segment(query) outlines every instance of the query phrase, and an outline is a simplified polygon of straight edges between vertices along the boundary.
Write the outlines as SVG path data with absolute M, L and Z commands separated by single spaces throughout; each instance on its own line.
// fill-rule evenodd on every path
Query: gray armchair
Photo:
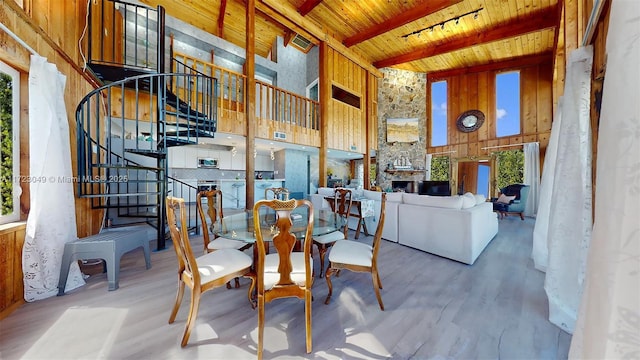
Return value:
M 530 189 L 530 185 L 518 184 L 511 184 L 501 189 L 501 194 L 508 196 L 514 196 L 516 197 L 507 204 L 497 202 L 497 198 L 492 198 L 493 205 L 493 209 L 500 214 L 500 218 L 502 218 L 508 214 L 519 214 L 520 218 L 524 221 L 524 212 Z

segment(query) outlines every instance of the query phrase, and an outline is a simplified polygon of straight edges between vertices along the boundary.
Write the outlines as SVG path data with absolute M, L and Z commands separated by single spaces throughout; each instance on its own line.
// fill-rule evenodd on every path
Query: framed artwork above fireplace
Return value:
M 414 143 L 419 141 L 419 118 L 387 118 L 387 143 Z

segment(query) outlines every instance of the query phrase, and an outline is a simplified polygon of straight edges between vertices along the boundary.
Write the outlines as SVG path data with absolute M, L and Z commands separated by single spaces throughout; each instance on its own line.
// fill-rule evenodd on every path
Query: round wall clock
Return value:
M 480 128 L 484 121 L 485 115 L 479 110 L 469 110 L 462 113 L 457 119 L 456 124 L 458 129 L 462 132 L 472 132 Z

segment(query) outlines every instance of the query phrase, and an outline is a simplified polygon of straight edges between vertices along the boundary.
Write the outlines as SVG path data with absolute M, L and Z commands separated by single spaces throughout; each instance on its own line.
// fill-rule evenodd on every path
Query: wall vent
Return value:
M 294 33 L 289 42 L 292 46 L 305 53 L 308 53 L 309 51 L 314 45 L 310 40 L 299 34 L 295 33 Z
M 282 132 L 276 132 L 278 131 L 274 132 L 274 139 L 279 140 L 286 140 L 286 133 Z

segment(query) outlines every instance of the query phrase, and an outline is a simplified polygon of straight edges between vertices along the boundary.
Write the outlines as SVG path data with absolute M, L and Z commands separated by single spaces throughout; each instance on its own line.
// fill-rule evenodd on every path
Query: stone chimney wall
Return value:
M 393 180 L 422 181 L 425 177 L 425 172 L 403 173 L 397 172 L 393 174 L 385 172 L 388 167 L 403 156 L 408 158 L 414 169 L 424 169 L 427 143 L 427 137 L 426 120 L 427 116 L 426 101 L 426 92 L 427 78 L 425 73 L 417 73 L 409 71 L 389 68 L 383 68 L 384 78 L 379 82 L 378 101 L 378 146 L 377 159 L 378 177 L 375 182 L 385 190 L 391 189 Z M 419 118 L 419 140 L 414 143 L 387 143 L 387 118 Z

